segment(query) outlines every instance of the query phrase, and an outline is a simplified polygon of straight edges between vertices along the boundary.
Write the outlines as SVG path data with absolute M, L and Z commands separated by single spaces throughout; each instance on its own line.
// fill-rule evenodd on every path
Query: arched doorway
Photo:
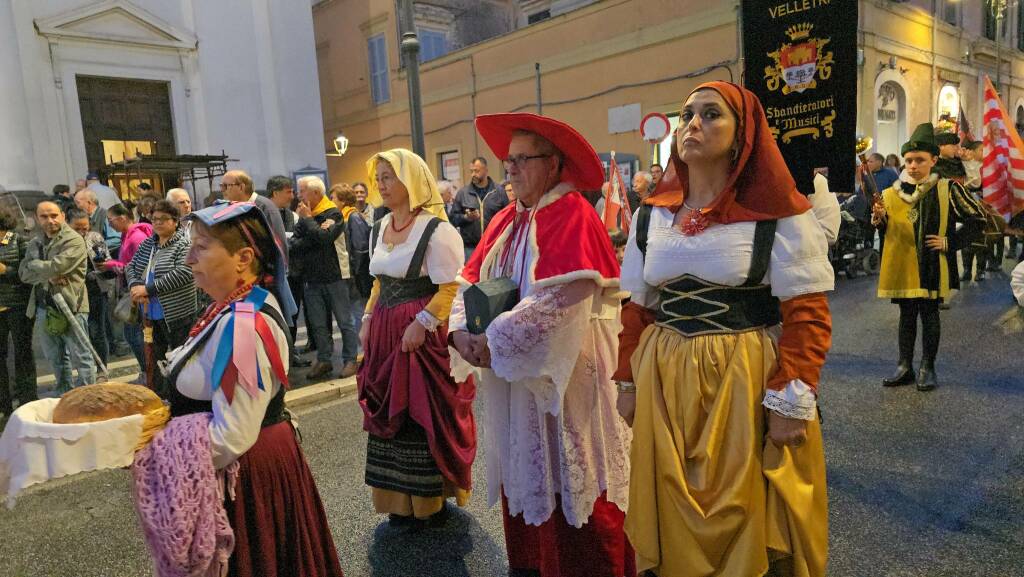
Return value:
M 907 104 L 906 99 L 906 92 L 901 84 L 892 80 L 887 80 L 879 84 L 876 92 L 875 107 L 875 143 L 874 150 L 882 154 L 899 153 L 900 146 L 905 141 L 907 132 L 906 125 Z
M 1015 125 L 1018 135 L 1024 133 L 1024 106 L 1018 105 L 1016 110 L 1015 119 Z

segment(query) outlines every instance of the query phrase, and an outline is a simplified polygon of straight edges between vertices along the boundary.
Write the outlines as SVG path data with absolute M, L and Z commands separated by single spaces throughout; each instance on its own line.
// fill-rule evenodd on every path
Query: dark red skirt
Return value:
M 409 418 L 424 429 L 431 454 L 442 475 L 459 488 L 471 490 L 471 469 L 476 453 L 476 432 L 472 406 L 476 388 L 471 378 L 460 384 L 451 379 L 446 326 L 442 325 L 433 333 L 427 332 L 423 345 L 411 353 L 401 352 L 401 341 L 405 331 L 432 297 L 423 298 L 390 307 L 377 306 L 370 321 L 367 348 L 357 377 L 359 402 L 364 413 L 364 431 L 381 438 L 392 440 Z
M 229 575 L 235 577 L 339 577 L 343 575 L 325 512 L 312 475 L 289 421 L 263 428 L 255 445 L 239 459 L 240 468 L 233 502 L 229 497 L 225 501 L 225 508 L 237 542 L 229 566 Z
M 522 515 L 509 516 L 506 497 L 502 493 L 502 509 L 509 568 L 536 571 L 542 577 L 636 577 L 635 553 L 628 541 L 623 528 L 625 514 L 613 503 L 607 501 L 604 493 L 596 500 L 591 516 L 583 526 L 577 529 L 567 523 L 559 503 L 549 519 L 538 526 L 527 525 Z

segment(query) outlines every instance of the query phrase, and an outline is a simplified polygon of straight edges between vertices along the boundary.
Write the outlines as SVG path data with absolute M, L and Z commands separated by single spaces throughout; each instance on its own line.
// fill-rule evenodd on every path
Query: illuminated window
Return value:
M 959 96 L 956 87 L 951 85 L 946 85 L 940 91 L 938 97 L 938 101 L 937 114 L 939 119 L 945 116 L 954 119 L 958 118 L 960 106 Z

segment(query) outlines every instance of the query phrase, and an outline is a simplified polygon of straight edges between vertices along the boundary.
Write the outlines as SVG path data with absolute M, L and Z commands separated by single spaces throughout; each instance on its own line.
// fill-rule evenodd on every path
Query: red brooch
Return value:
M 683 218 L 680 224 L 683 233 L 687 236 L 694 236 L 704 231 L 708 225 L 708 220 L 704 213 L 698 209 L 691 209 Z

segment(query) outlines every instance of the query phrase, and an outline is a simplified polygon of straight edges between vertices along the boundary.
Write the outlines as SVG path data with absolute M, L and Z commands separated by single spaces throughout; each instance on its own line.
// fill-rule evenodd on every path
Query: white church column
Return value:
M 24 80 L 16 31 L 12 3 L 8 2 L 0 2 L 0 78 L 4 78 L 5 88 L 0 91 L 0 124 L 3 128 L 3 138 L 0 138 L 0 184 L 8 190 L 31 189 L 39 189 L 38 177 L 28 110 L 24 89 Z

